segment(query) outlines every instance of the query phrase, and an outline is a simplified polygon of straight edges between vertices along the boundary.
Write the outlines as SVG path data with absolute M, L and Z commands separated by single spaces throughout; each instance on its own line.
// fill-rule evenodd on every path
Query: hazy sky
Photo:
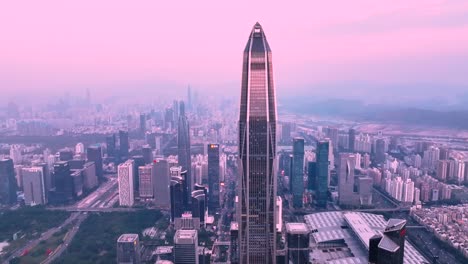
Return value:
M 305 93 L 342 97 L 355 97 L 366 93 L 388 96 L 393 86 L 400 96 L 433 96 L 468 92 L 468 0 L 459 0 L 323 1 L 129 1 L 104 0 L 54 1 L 42 0 L 38 1 L 1 1 L 0 6 L 0 89 L 5 96 L 37 94 L 48 92 L 83 94 L 86 87 L 94 94 L 112 93 L 123 89 L 152 91 L 156 94 L 164 92 L 166 88 L 184 87 L 189 83 L 200 91 L 209 89 L 228 94 L 237 94 L 240 90 L 241 65 L 242 53 L 250 31 L 256 20 L 262 24 L 273 52 L 274 74 L 279 94 Z

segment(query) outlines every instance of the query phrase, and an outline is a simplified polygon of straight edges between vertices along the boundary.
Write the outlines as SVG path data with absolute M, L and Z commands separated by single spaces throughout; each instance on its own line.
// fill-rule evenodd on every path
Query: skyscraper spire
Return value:
M 274 164 L 276 156 L 276 101 L 273 81 L 272 54 L 261 25 L 257 21 L 252 30 L 243 55 L 243 67 L 241 91 L 241 98 L 239 124 L 239 162 L 240 176 L 238 180 L 238 193 L 239 201 L 237 211 L 239 226 L 239 262 L 252 264 L 261 263 L 269 264 L 276 263 L 276 209 L 275 205 L 276 197 L 276 176 Z

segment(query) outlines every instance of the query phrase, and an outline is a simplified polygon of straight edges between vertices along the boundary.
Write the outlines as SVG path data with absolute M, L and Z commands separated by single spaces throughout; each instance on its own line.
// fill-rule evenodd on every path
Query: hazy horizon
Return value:
M 58 1 L 45 1 L 29 3 L 26 9 L 19 1 L 0 4 L 0 23 L 5 26 L 0 37 L 2 48 L 0 52 L 0 86 L 3 103 L 10 100 L 35 100 L 52 95 L 61 96 L 68 93 L 74 96 L 83 96 L 88 88 L 94 98 L 106 98 L 114 96 L 135 96 L 148 97 L 148 93 L 184 96 L 188 84 L 202 93 L 236 96 L 240 93 L 241 58 L 250 30 L 257 20 L 263 25 L 273 51 L 274 75 L 278 96 L 307 95 L 316 98 L 362 99 L 369 103 L 400 103 L 437 100 L 450 104 L 463 104 L 468 98 L 468 1 L 393 1 L 387 4 L 368 1 L 313 3 L 302 0 L 300 4 L 254 3 L 243 1 L 228 4 L 211 1 L 204 3 L 159 3 L 148 1 L 132 3 L 121 1 L 82 1 L 74 3 Z

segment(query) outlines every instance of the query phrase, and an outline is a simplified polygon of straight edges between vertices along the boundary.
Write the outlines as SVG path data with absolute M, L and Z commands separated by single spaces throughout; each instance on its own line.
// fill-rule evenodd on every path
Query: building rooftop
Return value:
M 123 234 L 118 238 L 118 242 L 133 242 L 137 240 L 138 240 L 138 234 Z
M 192 244 L 196 242 L 197 240 L 197 231 L 195 230 L 186 230 L 178 229 L 175 234 L 174 241 L 177 244 Z
M 369 239 L 375 235 L 382 235 L 388 224 L 384 217 L 381 215 L 359 212 L 321 212 L 304 216 L 305 223 L 311 231 L 311 245 L 316 248 L 311 251 L 310 258 L 320 262 L 329 263 L 367 263 Z M 404 263 L 411 263 L 418 264 L 428 262 L 407 240 L 405 246 Z M 393 247 L 388 243 L 384 242 L 384 246 Z M 329 242 L 333 242 L 333 246 L 328 246 Z M 320 250 L 317 247 L 320 243 Z M 388 222 L 393 225 L 392 221 Z
M 307 234 L 309 233 L 309 229 L 307 225 L 304 223 L 286 223 L 286 229 L 287 233 L 294 234 Z

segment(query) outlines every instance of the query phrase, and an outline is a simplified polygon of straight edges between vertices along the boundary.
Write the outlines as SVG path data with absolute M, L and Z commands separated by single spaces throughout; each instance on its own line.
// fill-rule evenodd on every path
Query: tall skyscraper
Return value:
M 171 221 L 174 221 L 176 217 L 181 217 L 182 214 L 184 210 L 184 203 L 183 178 L 180 176 L 173 176 L 171 178 L 170 185 L 170 189 L 171 211 Z
M 349 150 L 350 152 L 354 152 L 355 150 L 356 132 L 356 130 L 352 128 L 350 128 L 348 133 L 349 139 Z
M 219 144 L 208 144 L 208 180 L 209 186 L 208 184 L 209 190 L 209 208 L 210 212 L 214 212 L 219 206 L 219 191 L 220 161 L 220 155 Z
M 118 168 L 118 178 L 119 200 L 119 204 L 122 206 L 133 206 L 134 202 L 134 176 L 135 172 L 134 165 L 134 160 L 127 160 L 126 162 L 119 165 Z
M 316 171 L 317 179 L 317 190 L 316 195 L 317 201 L 317 205 L 321 207 L 326 207 L 327 203 L 330 174 L 329 159 L 330 146 L 328 140 L 323 141 L 319 141 L 317 144 L 316 158 L 317 162 L 316 166 L 317 172 Z
M 377 164 L 384 164 L 385 160 L 385 140 L 381 138 L 380 138 L 376 140 L 376 160 Z
M 291 192 L 293 196 L 293 206 L 296 208 L 301 208 L 303 205 L 304 182 L 303 178 L 304 176 L 304 138 L 293 138 L 293 157 L 291 179 L 291 188 L 292 186 Z
M 137 264 L 141 263 L 140 260 L 140 249 L 139 238 L 138 234 L 122 234 L 117 241 L 117 264 Z
M 16 193 L 17 189 L 17 183 L 15 177 L 13 159 L 0 159 L 0 204 L 12 204 L 17 201 L 17 197 Z
M 90 162 L 88 161 L 94 162 L 96 171 L 96 175 L 98 179 L 99 182 L 102 182 L 104 180 L 103 177 L 103 164 L 101 147 L 97 145 L 95 145 L 87 148 L 87 161 Z
M 277 116 L 275 91 L 273 81 L 272 54 L 261 25 L 257 22 L 252 30 L 243 55 L 243 67 L 239 124 L 239 161 L 240 175 L 238 185 L 238 193 L 239 201 L 237 211 L 239 223 L 240 263 L 276 263 L 276 188 L 277 190 L 275 169 L 276 147 L 276 134 Z
M 57 161 L 53 166 L 53 181 L 55 184 L 55 189 L 51 197 L 50 202 L 54 204 L 61 204 L 70 202 L 73 198 L 73 180 L 68 162 L 62 161 Z
M 155 205 L 159 207 L 166 208 L 170 208 L 170 186 L 169 165 L 166 159 L 156 159 L 153 164 L 154 168 L 153 167 L 154 173 L 154 189 Z
M 304 223 L 286 223 L 287 243 L 287 252 L 289 263 L 305 264 L 309 264 L 309 234 L 310 232 L 308 226 Z
M 142 113 L 140 115 L 140 131 L 141 135 L 145 135 L 146 129 L 146 114 Z
M 340 153 L 339 157 L 338 172 L 338 200 L 340 205 L 351 206 L 355 205 L 359 205 L 359 197 L 355 191 L 355 182 L 354 178 L 355 162 L 355 155 L 348 153 Z
M 106 137 L 106 141 L 107 155 L 110 157 L 115 157 L 116 155 L 116 138 L 115 134 L 113 134 L 111 135 Z
M 142 198 L 153 198 L 154 193 L 153 186 L 154 188 L 153 181 L 153 167 L 152 163 L 147 165 L 138 167 L 139 175 L 139 196 Z
M 151 164 L 153 161 L 153 157 L 152 148 L 148 145 L 145 146 L 144 145 L 142 149 L 143 157 L 145 164 Z
M 23 183 L 23 187 L 25 200 L 25 205 L 37 205 L 46 203 L 46 199 L 45 182 L 44 171 L 42 167 L 34 167 L 30 168 L 22 168 Z
M 307 170 L 308 172 L 308 190 L 311 191 L 316 191 L 317 189 L 317 163 L 315 162 L 308 162 Z
M 182 165 L 182 170 L 187 172 L 186 176 L 187 176 L 186 180 L 187 190 L 185 200 L 189 201 L 192 190 L 193 183 L 191 175 L 191 163 L 190 140 L 190 132 L 189 123 L 187 118 L 185 114 L 185 106 L 183 101 L 180 102 L 180 107 L 178 123 L 178 162 L 181 167 Z
M 198 253 L 198 235 L 196 230 L 181 230 L 176 231 L 174 238 L 174 263 L 181 264 L 199 264 Z
M 128 158 L 129 156 L 129 137 L 128 132 L 124 131 L 119 131 L 120 153 L 120 157 L 123 158 Z

